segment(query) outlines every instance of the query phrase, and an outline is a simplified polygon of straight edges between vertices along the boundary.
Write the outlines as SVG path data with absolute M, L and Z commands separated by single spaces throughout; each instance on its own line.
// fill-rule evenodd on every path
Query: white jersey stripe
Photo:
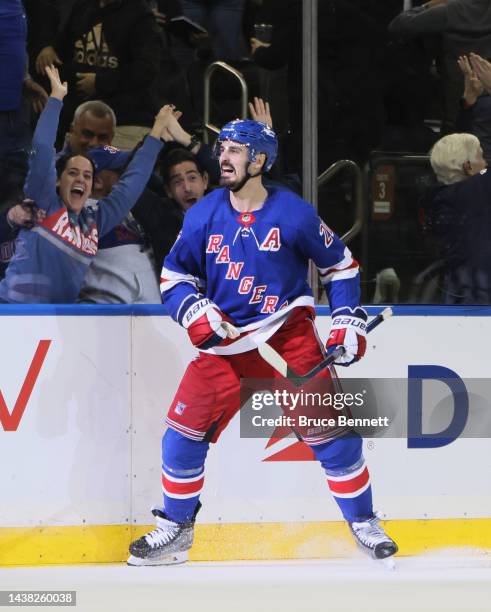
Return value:
M 170 425 L 175 426 L 187 431 L 192 434 L 204 436 L 206 432 L 199 431 L 188 428 L 173 420 L 166 416 L 166 420 Z
M 192 493 L 182 494 L 175 493 L 169 492 L 166 490 L 164 486 L 162 486 L 162 489 L 166 496 L 175 499 L 189 499 L 197 496 L 201 494 L 201 489 L 198 491 Z
M 342 270 L 352 265 L 353 263 L 353 259 L 350 251 L 346 247 L 343 255 L 343 259 L 335 265 L 328 268 L 318 268 L 319 273 L 322 275 L 329 273 L 336 270 Z
M 360 495 L 366 491 L 369 487 L 370 487 L 371 483 L 369 479 L 368 482 L 359 489 L 353 492 L 347 493 L 342 493 L 332 492 L 332 495 L 337 498 L 341 498 L 345 499 L 354 498 Z
M 333 476 L 327 472 L 327 480 L 335 482 L 342 482 L 350 480 L 355 478 L 361 474 L 367 467 L 364 461 L 359 468 L 352 472 L 339 476 Z
M 180 283 L 187 283 L 197 288 L 202 288 L 205 286 L 205 282 L 201 279 L 190 274 L 186 274 L 175 272 L 164 267 L 162 267 L 160 288 L 162 293 L 164 293 Z
M 321 281 L 324 286 L 330 282 L 333 282 L 347 279 L 354 278 L 359 274 L 358 268 L 352 268 L 347 270 L 334 272 L 325 277 Z

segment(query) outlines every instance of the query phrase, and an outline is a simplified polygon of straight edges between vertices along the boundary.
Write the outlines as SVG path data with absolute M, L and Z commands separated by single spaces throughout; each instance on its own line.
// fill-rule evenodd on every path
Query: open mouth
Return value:
M 195 204 L 198 200 L 198 198 L 194 197 L 190 197 L 192 198 L 187 198 L 185 201 L 187 206 L 191 206 Z
M 230 166 L 221 166 L 221 175 L 224 176 L 232 176 L 234 173 L 234 168 Z
M 85 188 L 79 185 L 75 185 L 70 191 L 70 200 L 72 204 L 81 202 L 83 200 L 85 193 Z

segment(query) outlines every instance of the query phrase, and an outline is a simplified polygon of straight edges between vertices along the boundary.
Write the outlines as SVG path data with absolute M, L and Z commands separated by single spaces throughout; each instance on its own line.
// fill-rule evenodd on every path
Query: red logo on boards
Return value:
M 262 460 L 263 462 L 284 461 L 314 461 L 315 459 L 313 451 L 308 445 L 301 441 L 295 441 L 287 437 L 291 432 L 290 428 L 283 427 L 279 427 L 274 430 L 272 437 L 268 441 L 265 450 L 270 448 L 274 445 L 281 443 L 282 448 Z
M 18 428 L 23 415 L 26 408 L 44 362 L 52 340 L 40 340 L 16 401 L 11 413 L 0 390 L 0 421 L 4 431 L 16 431 Z

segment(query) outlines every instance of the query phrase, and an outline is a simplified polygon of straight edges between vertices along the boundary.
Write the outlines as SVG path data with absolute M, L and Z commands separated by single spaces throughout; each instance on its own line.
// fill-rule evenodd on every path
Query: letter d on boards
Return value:
M 453 370 L 440 366 L 432 365 L 408 366 L 408 439 L 407 444 L 408 448 L 436 448 L 445 446 L 456 440 L 463 431 L 467 422 L 469 410 L 469 403 L 468 394 L 463 380 Z M 438 381 L 448 387 L 453 397 L 453 415 L 450 423 L 447 428 L 439 432 L 423 433 L 423 380 L 431 380 Z

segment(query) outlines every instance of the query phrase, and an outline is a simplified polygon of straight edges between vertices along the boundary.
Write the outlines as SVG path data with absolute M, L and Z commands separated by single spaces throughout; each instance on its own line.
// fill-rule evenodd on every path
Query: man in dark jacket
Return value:
M 383 129 L 383 90 L 386 25 L 394 13 L 394 0 L 375 1 L 351 0 L 323 0 L 318 3 L 318 66 L 319 75 L 317 91 L 319 110 L 319 170 L 323 171 L 333 162 L 344 157 L 365 162 L 369 151 L 379 143 Z M 288 101 L 292 133 L 286 148 L 286 166 L 288 171 L 301 173 L 302 130 L 302 0 L 266 0 L 263 8 L 269 8 L 269 16 L 260 17 L 271 22 L 273 26 L 271 43 L 264 43 L 255 38 L 251 39 L 252 59 L 257 65 L 268 70 L 274 70 L 288 65 Z
M 423 5 L 401 13 L 389 24 L 389 32 L 394 36 L 411 38 L 434 34 L 442 34 L 443 54 L 442 71 L 444 91 L 444 113 L 442 131 L 446 133 L 453 131 L 457 115 L 464 84 L 463 78 L 457 63 L 458 57 L 473 52 L 491 59 L 491 3 L 487 0 L 431 0 Z
M 144 0 L 76 0 L 55 40 L 41 51 L 36 64 L 42 70 L 45 65 L 53 62 L 61 65 L 62 78 L 68 81 L 70 94 L 65 104 L 59 135 L 59 140 L 67 130 L 76 107 L 85 100 L 98 98 L 115 110 L 120 133 L 128 133 L 121 126 L 149 127 L 162 101 L 158 84 L 162 64 L 166 56 L 162 35 L 153 15 Z M 146 130 L 129 130 L 129 140 L 126 144 L 116 137 L 114 145 L 130 149 L 140 140 Z
M 447 135 L 439 140 L 432 149 L 430 160 L 440 185 L 430 189 L 426 196 L 424 204 L 427 224 L 432 233 L 445 270 L 444 285 L 444 304 L 491 304 L 491 244 L 489 237 L 491 230 L 491 173 L 486 170 L 486 164 L 479 141 L 474 135 L 464 133 Z

